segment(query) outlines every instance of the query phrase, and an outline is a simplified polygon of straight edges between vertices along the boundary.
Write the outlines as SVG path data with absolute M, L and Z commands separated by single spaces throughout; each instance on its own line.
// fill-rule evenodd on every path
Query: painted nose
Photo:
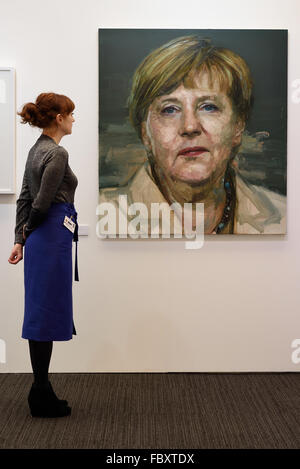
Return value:
M 202 127 L 199 119 L 193 110 L 188 110 L 183 113 L 182 118 L 182 123 L 180 131 L 182 136 L 192 136 L 201 134 L 202 130 Z

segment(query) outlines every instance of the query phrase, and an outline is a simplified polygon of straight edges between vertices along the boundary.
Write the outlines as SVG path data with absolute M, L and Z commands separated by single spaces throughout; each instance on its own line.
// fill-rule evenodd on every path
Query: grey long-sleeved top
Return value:
M 49 136 L 42 134 L 30 150 L 28 156 L 25 168 L 21 192 L 17 201 L 15 235 L 15 243 L 25 244 L 23 237 L 23 225 L 26 224 L 25 233 L 27 237 L 45 218 L 52 203 L 74 203 L 74 195 L 78 182 L 77 178 L 69 166 L 68 161 L 68 153 L 63 147 L 59 145 Z

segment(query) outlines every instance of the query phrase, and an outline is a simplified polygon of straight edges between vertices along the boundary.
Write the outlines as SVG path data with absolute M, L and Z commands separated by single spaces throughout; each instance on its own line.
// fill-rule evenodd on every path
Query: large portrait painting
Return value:
M 136 237 L 176 236 L 193 232 L 201 221 L 204 234 L 286 234 L 287 138 L 287 30 L 175 30 L 99 29 L 99 197 L 97 230 L 101 236 L 125 237 L 129 234 Z

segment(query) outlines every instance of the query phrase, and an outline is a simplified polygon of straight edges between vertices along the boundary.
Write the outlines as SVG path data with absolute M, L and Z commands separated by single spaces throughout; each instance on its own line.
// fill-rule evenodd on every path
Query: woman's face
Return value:
M 67 135 L 72 133 L 72 128 L 74 121 L 75 123 L 74 113 L 72 112 L 64 116 L 60 115 L 58 116 L 61 116 L 59 120 L 60 127 L 66 136 Z
M 146 121 L 142 125 L 142 137 L 146 148 L 152 152 L 157 165 L 164 174 L 174 180 L 180 180 L 193 185 L 208 181 L 212 183 L 218 179 L 224 173 L 231 154 L 232 147 L 240 143 L 242 132 L 244 127 L 242 122 L 235 117 L 231 102 L 228 96 L 220 90 L 216 83 L 210 88 L 207 74 L 203 73 L 194 80 L 195 88 L 185 88 L 182 83 L 174 92 L 159 97 L 150 105 Z

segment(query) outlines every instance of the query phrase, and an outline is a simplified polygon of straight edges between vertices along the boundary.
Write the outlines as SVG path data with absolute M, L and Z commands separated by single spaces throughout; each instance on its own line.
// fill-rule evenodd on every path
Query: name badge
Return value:
M 69 230 L 73 233 L 74 233 L 76 225 L 69 217 L 65 216 L 63 225 Z

